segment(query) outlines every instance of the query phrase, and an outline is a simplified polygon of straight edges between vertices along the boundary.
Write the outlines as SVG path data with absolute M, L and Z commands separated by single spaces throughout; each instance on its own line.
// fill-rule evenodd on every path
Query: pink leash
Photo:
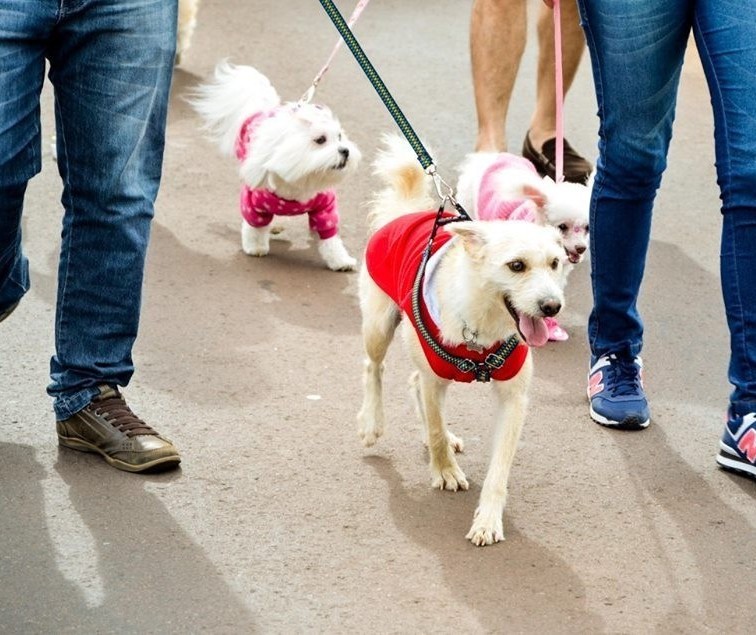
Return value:
M 563 102 L 564 98 L 563 83 L 562 53 L 561 32 L 561 15 L 560 0 L 554 0 L 553 13 L 554 11 L 554 37 L 555 59 L 556 93 L 556 168 L 555 181 L 558 183 L 564 181 L 563 166 L 564 142 L 563 117 Z
M 325 74 L 328 70 L 332 62 L 343 43 L 343 38 L 340 37 L 327 60 L 315 77 L 310 87 L 302 97 L 299 103 L 308 103 L 312 100 L 318 85 Z M 350 30 L 359 18 L 361 14 L 368 4 L 370 0 L 359 0 L 347 22 Z

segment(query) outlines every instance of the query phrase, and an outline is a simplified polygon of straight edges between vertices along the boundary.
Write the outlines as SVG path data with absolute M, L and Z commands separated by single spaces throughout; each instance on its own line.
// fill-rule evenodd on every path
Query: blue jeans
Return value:
M 752 113 L 756 96 L 756 3 L 727 0 L 578 0 L 582 22 L 591 56 L 600 117 L 599 157 L 590 218 L 594 307 L 589 320 L 589 340 L 594 357 L 609 353 L 637 355 L 642 347 L 643 325 L 636 306 L 649 242 L 653 201 L 666 164 L 684 51 L 692 28 L 707 78 L 714 113 L 716 165 L 722 200 L 721 279 L 731 340 L 729 378 L 734 387 L 730 400 L 735 415 L 756 411 L 756 116 Z
M 101 383 L 126 386 L 133 372 L 132 347 L 137 334 L 144 264 L 153 210 L 161 175 L 166 116 L 175 50 L 177 0 L 0 0 L 0 312 L 20 300 L 29 287 L 28 262 L 22 251 L 20 223 L 26 182 L 41 170 L 40 97 L 47 57 L 54 91 L 59 173 L 63 182 L 62 202 L 64 211 L 55 323 L 55 354 L 51 361 L 51 393 L 57 417 L 63 420 L 87 405 Z

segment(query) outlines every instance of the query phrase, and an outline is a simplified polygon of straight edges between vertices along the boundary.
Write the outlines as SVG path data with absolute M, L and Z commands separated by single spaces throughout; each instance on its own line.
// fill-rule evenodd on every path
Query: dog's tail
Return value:
M 205 84 L 201 84 L 189 93 L 187 100 L 200 115 L 204 123 L 203 128 L 220 147 L 223 154 L 232 155 L 236 139 L 243 122 L 253 114 L 276 108 L 281 102 L 280 98 L 268 78 L 252 67 L 231 64 L 224 59 L 216 66 L 213 78 Z
M 384 146 L 379 152 L 374 162 L 374 172 L 385 186 L 377 192 L 371 201 L 368 217 L 368 224 L 371 233 L 399 216 L 418 211 L 428 210 L 437 205 L 432 193 L 432 178 L 427 175 L 418 161 L 414 152 L 407 142 L 396 134 L 386 134 L 381 138 Z

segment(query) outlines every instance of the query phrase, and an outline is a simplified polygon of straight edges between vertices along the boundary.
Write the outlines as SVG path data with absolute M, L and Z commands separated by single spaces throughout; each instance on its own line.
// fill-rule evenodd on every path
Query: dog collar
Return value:
M 421 303 L 422 285 L 426 267 L 431 254 L 433 241 L 439 226 L 443 223 L 441 211 L 439 210 L 428 244 L 424 252 L 413 284 L 411 302 L 413 317 L 416 328 L 431 351 L 445 362 L 454 366 L 462 373 L 474 373 L 475 380 L 479 382 L 489 382 L 494 372 L 502 367 L 512 353 L 520 343 L 518 335 L 514 334 L 481 361 L 451 354 L 435 339 L 422 318 Z M 447 222 L 455 220 L 468 220 L 463 218 L 447 216 L 443 218 Z

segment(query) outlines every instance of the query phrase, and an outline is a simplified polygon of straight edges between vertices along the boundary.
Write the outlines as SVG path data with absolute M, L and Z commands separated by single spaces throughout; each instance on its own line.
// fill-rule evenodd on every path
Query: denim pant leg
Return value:
M 594 357 L 609 353 L 638 355 L 642 347 L 643 326 L 636 303 L 643 276 L 650 235 L 652 205 L 665 168 L 675 110 L 677 90 L 684 53 L 691 26 L 691 0 L 579 0 L 581 19 L 591 57 L 600 121 L 599 155 L 590 213 L 590 243 L 594 307 L 589 319 L 589 341 Z
M 39 1 L 25 6 L 23 12 L 5 2 L 0 6 L 0 313 L 20 300 L 29 287 L 29 266 L 21 246 L 21 216 L 26 183 L 41 170 L 39 96 L 42 88 L 45 67 L 44 39 L 51 29 L 55 18 L 56 3 Z
M 740 415 L 756 411 L 756 116 L 753 111 L 756 100 L 756 6 L 752 3 L 735 3 L 711 0 L 697 2 L 694 20 L 694 32 L 710 90 L 714 110 L 717 172 L 721 191 L 723 222 L 721 246 L 721 271 L 722 287 L 730 336 L 731 355 L 728 378 L 735 388 L 730 397 L 733 412 Z
M 59 170 L 64 184 L 64 215 L 55 326 L 56 355 L 51 360 L 51 384 L 47 390 L 54 398 L 57 418 L 65 419 L 87 405 L 99 384 L 127 385 L 133 373 L 132 348 L 137 334 L 145 258 L 162 166 L 167 108 L 175 51 L 177 0 L 80 0 L 68 3 L 64 0 L 60 19 L 50 44 L 50 75 L 55 91 Z

